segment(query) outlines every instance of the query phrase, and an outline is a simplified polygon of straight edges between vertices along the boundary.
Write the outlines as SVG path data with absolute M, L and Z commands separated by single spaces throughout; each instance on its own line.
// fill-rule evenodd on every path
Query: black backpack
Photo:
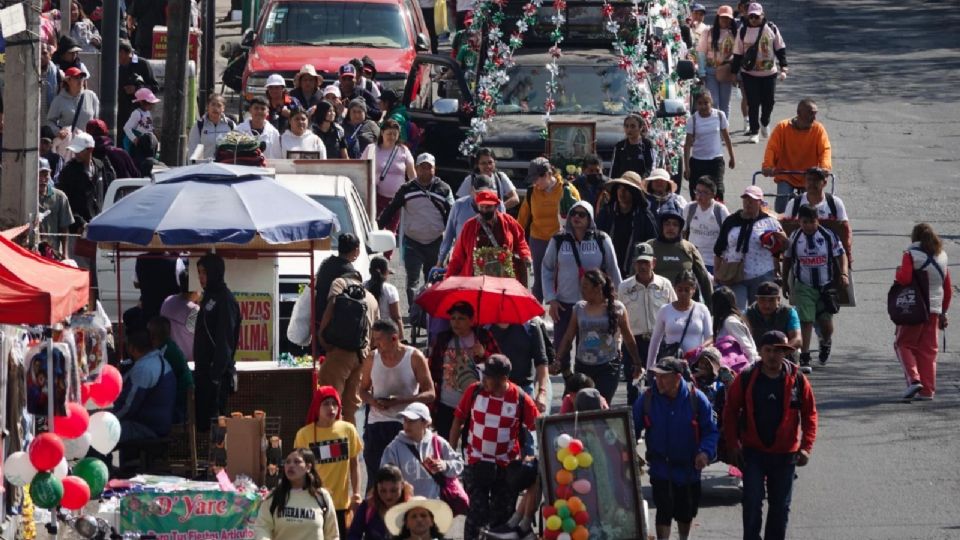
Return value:
M 334 298 L 334 315 L 324 332 L 324 338 L 330 344 L 341 349 L 360 352 L 367 347 L 370 328 L 367 312 L 366 291 L 362 285 L 354 283 L 346 286 L 343 291 Z
M 838 215 L 836 202 L 832 194 L 826 193 L 824 194 L 829 210 L 829 218 L 836 219 Z M 801 195 L 797 195 L 792 198 L 793 204 L 791 211 L 791 218 L 797 218 L 799 213 L 799 209 L 802 203 L 802 193 Z

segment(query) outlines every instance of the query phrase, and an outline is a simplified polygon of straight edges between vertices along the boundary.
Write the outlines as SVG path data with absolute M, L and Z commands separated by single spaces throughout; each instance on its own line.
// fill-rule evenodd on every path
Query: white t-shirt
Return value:
M 657 356 L 661 343 L 681 343 L 681 347 L 684 353 L 694 350 L 712 337 L 712 316 L 705 305 L 694 301 L 689 309 L 685 311 L 680 311 L 675 308 L 672 303 L 664 305 L 658 313 L 656 321 L 651 338 L 648 354 L 647 369 L 651 368 L 656 364 Z M 683 331 L 690 317 L 690 323 L 685 335 Z
M 325 146 L 321 140 L 315 134 L 308 130 L 302 135 L 298 137 L 288 130 L 282 134 L 280 141 L 281 143 L 281 155 L 285 158 L 288 151 L 299 151 L 320 152 L 320 159 L 327 159 Z
M 705 265 L 712 267 L 714 263 L 714 245 L 719 237 L 721 224 L 730 214 L 726 206 L 714 200 L 709 208 L 704 211 L 695 200 L 687 206 L 684 213 L 686 219 L 685 228 L 689 233 L 689 241 L 694 244 L 703 257 Z M 695 208 L 691 218 L 690 214 L 690 208 Z M 719 224 L 717 220 L 718 214 L 720 219 Z
M 827 284 L 830 277 L 828 265 L 831 261 L 824 232 L 828 235 L 831 245 L 832 257 L 840 257 L 844 252 L 841 243 L 834 233 L 825 228 L 821 228 L 809 237 L 800 228 L 791 235 L 787 256 L 794 258 L 793 270 L 796 278 L 806 285 L 817 288 Z
M 768 216 L 763 218 L 756 221 L 752 227 L 747 254 L 745 258 L 741 252 L 737 251 L 737 244 L 741 229 L 740 225 L 732 227 L 728 234 L 727 241 L 727 248 L 723 254 L 724 260 L 732 262 L 744 261 L 744 279 L 752 279 L 774 271 L 776 263 L 772 252 L 761 245 L 761 238 L 764 233 L 771 231 L 784 231 L 776 217 Z
M 391 320 L 390 306 L 400 301 L 398 289 L 393 284 L 385 282 L 382 287 L 381 294 L 378 299 L 379 315 L 379 319 Z
M 502 201 L 507 197 L 509 193 L 515 191 L 515 186 L 505 173 L 499 172 L 496 173 L 498 185 L 498 196 Z M 470 195 L 472 179 L 474 175 L 471 174 L 466 176 L 458 189 L 456 196 L 457 198 Z
M 710 115 L 705 118 L 695 111 L 687 121 L 687 133 L 694 135 L 694 139 L 691 151 L 691 158 L 701 160 L 710 160 L 723 156 L 723 142 L 720 134 L 721 130 L 728 129 L 728 121 L 725 114 L 717 109 L 712 109 Z
M 839 197 L 833 196 L 836 209 L 836 216 L 831 215 L 831 210 L 825 194 L 823 199 L 816 207 L 819 220 L 825 220 L 848 221 L 848 216 L 843 202 Z M 792 198 L 788 200 L 784 215 L 788 218 L 792 218 L 795 214 L 794 205 L 796 199 Z M 800 205 L 809 204 L 807 194 L 803 193 L 800 199 Z
M 265 122 L 264 127 L 258 135 L 259 140 L 265 144 L 265 148 L 262 153 L 266 159 L 284 159 L 281 150 L 281 136 L 278 130 L 269 122 Z M 249 118 L 237 126 L 236 130 L 243 133 L 254 134 Z

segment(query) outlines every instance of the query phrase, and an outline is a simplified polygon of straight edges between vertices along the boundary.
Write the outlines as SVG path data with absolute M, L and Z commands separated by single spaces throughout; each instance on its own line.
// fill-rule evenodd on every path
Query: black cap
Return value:
M 388 103 L 392 105 L 397 103 L 399 100 L 399 98 L 394 90 L 386 89 L 381 92 L 380 99 L 383 101 Z
M 474 191 L 477 191 L 485 189 L 492 190 L 496 190 L 496 184 L 493 178 L 488 175 L 482 174 L 473 175 L 471 184 Z
M 493 354 L 485 361 L 483 371 L 483 376 L 494 377 L 508 377 L 512 369 L 512 365 L 509 359 L 505 356 L 501 354 Z
M 657 363 L 650 371 L 656 374 L 668 374 L 672 373 L 683 374 L 686 368 L 684 361 L 674 357 L 668 356 L 659 360 Z
M 473 306 L 469 303 L 465 301 L 460 301 L 453 304 L 447 311 L 447 315 L 452 315 L 453 313 L 457 313 L 465 315 L 472 318 L 475 312 Z
M 574 400 L 574 407 L 575 411 L 579 412 L 597 410 L 603 409 L 603 398 L 597 389 L 593 388 L 583 388 L 576 393 Z
M 780 286 L 776 283 L 772 281 L 767 281 L 760 284 L 757 288 L 756 296 L 780 296 L 781 292 Z
M 764 346 L 774 346 L 774 347 L 791 351 L 795 350 L 795 348 L 789 345 L 788 337 L 782 332 L 777 330 L 771 330 L 762 335 L 757 346 L 761 348 Z

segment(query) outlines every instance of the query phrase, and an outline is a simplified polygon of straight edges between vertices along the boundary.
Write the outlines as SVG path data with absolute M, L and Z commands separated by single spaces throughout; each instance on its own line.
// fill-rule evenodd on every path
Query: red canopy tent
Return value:
M 19 246 L 0 235 L 0 323 L 13 324 L 50 325 L 62 321 L 87 304 L 89 296 L 89 273 L 39 256 Z

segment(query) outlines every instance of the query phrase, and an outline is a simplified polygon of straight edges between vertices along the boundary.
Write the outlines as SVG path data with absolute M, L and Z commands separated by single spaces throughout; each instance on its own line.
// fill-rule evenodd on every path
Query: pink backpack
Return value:
M 739 343 L 734 337 L 729 335 L 721 338 L 713 344 L 721 352 L 721 366 L 727 367 L 735 374 L 737 374 L 750 364 L 750 359 L 745 356 Z

